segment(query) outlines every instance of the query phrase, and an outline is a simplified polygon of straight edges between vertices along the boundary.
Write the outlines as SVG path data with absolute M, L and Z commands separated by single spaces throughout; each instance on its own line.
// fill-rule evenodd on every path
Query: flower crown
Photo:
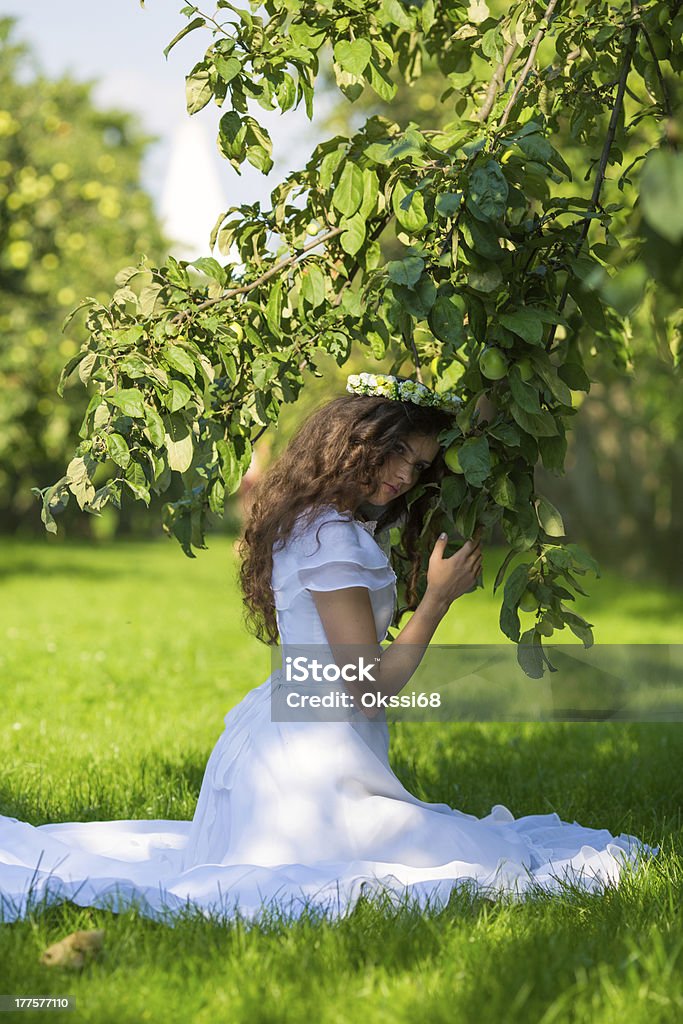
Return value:
M 422 383 L 410 380 L 403 380 L 393 375 L 372 374 L 364 372 L 359 374 L 352 374 L 347 379 L 346 391 L 353 394 L 378 396 L 397 401 L 409 401 L 419 406 L 429 406 L 452 412 L 458 411 L 463 401 L 452 392 L 438 394 Z

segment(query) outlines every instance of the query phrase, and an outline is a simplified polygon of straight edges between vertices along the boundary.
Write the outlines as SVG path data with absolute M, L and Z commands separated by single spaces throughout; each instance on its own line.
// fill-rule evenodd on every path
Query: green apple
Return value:
M 523 611 L 528 612 L 532 612 L 536 611 L 539 605 L 537 597 L 528 588 L 522 595 L 519 602 L 519 608 Z
M 461 474 L 464 472 L 460 463 L 458 453 L 459 445 L 453 443 L 446 451 L 444 455 L 444 460 L 449 469 L 454 473 Z
M 554 628 L 550 622 L 542 619 L 539 623 L 537 627 L 538 631 L 545 637 L 551 637 L 554 632 Z
M 313 220 L 309 222 L 306 228 L 306 233 L 310 236 L 314 236 L 318 234 L 320 230 L 320 224 L 317 220 Z
M 238 322 L 234 322 L 229 324 L 229 328 L 236 338 L 238 343 L 242 341 L 244 336 L 244 332 L 242 326 Z
M 534 376 L 534 370 L 530 359 L 525 357 L 517 364 L 522 380 L 527 382 Z
M 483 375 L 489 379 L 494 380 L 498 380 L 505 376 L 508 366 L 506 358 L 498 348 L 491 347 L 484 349 L 479 359 L 479 366 Z

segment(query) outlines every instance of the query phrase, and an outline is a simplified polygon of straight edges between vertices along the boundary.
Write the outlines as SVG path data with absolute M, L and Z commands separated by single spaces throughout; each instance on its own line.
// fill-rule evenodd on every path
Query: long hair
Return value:
M 252 499 L 239 549 L 241 564 L 239 577 L 245 605 L 245 622 L 249 631 L 268 644 L 277 644 L 278 633 L 271 582 L 273 545 L 286 542 L 300 514 L 304 525 L 309 525 L 323 506 L 333 505 L 340 513 L 354 508 L 361 488 L 371 494 L 378 481 L 378 471 L 398 441 L 410 434 L 435 436 L 453 423 L 452 415 L 443 410 L 376 396 L 343 395 L 323 405 L 305 420 L 284 451 L 252 489 Z M 422 551 L 418 543 L 428 508 L 434 504 L 435 488 L 430 488 L 409 503 L 410 491 L 391 502 L 378 521 L 377 531 L 394 522 L 402 523 L 402 553 L 392 547 L 392 561 L 399 577 L 406 579 L 405 610 L 416 608 L 418 583 L 422 567 Z M 441 451 L 430 467 L 421 473 L 418 484 L 440 481 L 445 471 Z

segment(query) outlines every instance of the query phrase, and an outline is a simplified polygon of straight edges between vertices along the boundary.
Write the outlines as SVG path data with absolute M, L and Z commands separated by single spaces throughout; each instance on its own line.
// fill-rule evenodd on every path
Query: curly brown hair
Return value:
M 371 493 L 378 481 L 378 471 L 398 441 L 410 434 L 434 437 L 453 424 L 453 415 L 441 409 L 375 396 L 342 395 L 323 405 L 307 418 L 277 460 L 252 489 L 252 500 L 239 550 L 241 565 L 239 577 L 245 604 L 245 621 L 248 629 L 266 643 L 277 644 L 278 632 L 271 581 L 273 544 L 285 542 L 300 515 L 304 525 L 310 525 L 321 507 L 332 505 L 340 512 L 349 511 L 358 501 L 359 487 Z M 401 523 L 403 553 L 392 547 L 392 561 L 399 577 L 405 578 L 406 586 L 404 611 L 417 607 L 417 587 L 421 571 L 424 545 L 418 545 L 427 512 L 438 496 L 438 488 L 427 488 L 415 499 L 415 487 L 389 504 L 378 521 L 377 531 L 395 522 Z M 443 477 L 444 465 L 441 450 L 429 468 L 420 473 L 419 485 L 435 483 Z

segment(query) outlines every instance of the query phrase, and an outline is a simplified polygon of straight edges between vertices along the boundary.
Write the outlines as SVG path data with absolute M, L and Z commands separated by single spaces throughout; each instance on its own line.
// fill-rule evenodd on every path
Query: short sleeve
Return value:
M 359 524 L 342 518 L 340 513 L 334 510 L 315 518 L 311 525 L 289 539 L 281 551 L 273 554 L 273 589 L 277 608 L 283 610 L 289 607 L 297 595 L 304 591 L 329 591 L 362 585 L 372 591 L 395 585 L 396 577 L 384 552 L 367 532 Z

